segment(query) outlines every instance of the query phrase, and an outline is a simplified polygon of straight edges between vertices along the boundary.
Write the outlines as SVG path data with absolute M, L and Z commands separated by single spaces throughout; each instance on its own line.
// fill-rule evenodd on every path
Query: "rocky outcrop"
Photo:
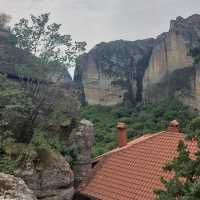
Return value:
M 91 158 L 92 152 L 92 147 L 94 140 L 94 128 L 92 123 L 91 122 L 84 119 L 80 121 L 80 123 L 78 128 L 72 132 L 70 139 L 71 144 L 76 150 L 76 158 L 75 160 L 73 169 L 75 177 L 75 186 L 77 186 L 81 183 L 87 182 L 88 180 L 88 178 L 91 172 L 92 166 L 92 156 Z
M 185 19 L 181 17 L 171 21 L 170 28 L 168 32 L 162 34 L 155 39 L 151 39 L 132 42 L 124 41 L 116 41 L 108 43 L 102 43 L 98 45 L 87 54 L 81 56 L 78 60 L 75 75 L 75 81 L 81 85 L 85 101 L 90 104 L 113 105 L 124 102 L 126 99 L 134 103 L 143 101 L 148 102 L 154 102 L 170 96 L 178 96 L 183 102 L 196 108 L 198 108 L 199 101 L 199 68 L 193 65 L 193 59 L 188 55 L 189 49 L 196 46 L 200 38 L 200 15 L 197 14 Z
M 36 198 L 33 193 L 27 186 L 24 181 L 20 178 L 17 178 L 11 175 L 0 173 L 0 199 L 20 200 L 36 200 Z
M 125 41 L 121 40 L 108 43 L 102 43 L 98 45 L 94 48 L 87 54 L 82 55 L 78 60 L 74 78 L 75 82 L 82 85 L 83 92 L 85 99 L 85 101 L 92 105 L 100 104 L 103 105 L 113 105 L 122 103 L 125 99 L 134 102 L 141 100 L 142 90 L 142 83 L 144 72 L 148 65 L 148 63 L 151 53 L 156 41 L 153 39 L 149 39 L 145 40 L 140 40 L 133 42 Z
M 51 150 L 42 149 L 37 152 L 33 160 L 28 160 L 24 163 L 24 167 L 20 169 L 16 172 L 18 177 L 19 175 L 26 183 L 30 189 L 32 189 L 36 197 L 40 199 L 47 200 L 71 200 L 74 194 L 74 189 L 73 185 L 74 181 L 74 176 L 72 171 L 68 163 L 65 158 L 58 153 Z
M 174 95 L 182 96 L 181 99 L 191 105 L 195 107 L 193 103 L 188 103 L 194 101 L 195 101 L 192 96 L 195 96 L 196 90 L 196 79 L 198 79 L 198 76 L 196 72 L 197 68 L 193 64 L 193 59 L 188 55 L 189 49 L 196 46 L 200 37 L 200 15 L 194 15 L 186 19 L 179 17 L 175 20 L 172 19 L 169 32 L 163 34 L 157 38 L 158 42 L 153 51 L 149 63 L 149 65 L 145 73 L 143 84 L 144 89 L 143 94 L 144 101 L 156 101 L 161 98 L 169 96 Z
M 87 182 L 92 168 L 92 146 L 94 139 L 94 129 L 93 124 L 89 121 L 84 119 L 72 130 L 68 139 L 66 156 L 64 157 L 59 153 L 49 148 L 45 147 L 36 148 L 31 145 L 16 143 L 5 147 L 4 151 L 14 159 L 22 158 L 18 164 L 18 168 L 13 172 L 19 179 L 16 178 L 17 181 L 21 181 L 23 179 L 27 185 L 33 192 L 36 198 L 43 200 L 72 200 L 75 192 L 75 188 L 79 186 L 79 184 Z M 5 188 L 9 189 L 9 192 L 13 187 L 8 188 L 7 184 L 10 185 L 10 180 L 5 178 L 4 183 L 1 179 L 5 177 L 0 175 L 0 195 L 3 194 Z M 73 166 L 72 171 L 69 163 Z M 65 123 L 64 126 L 69 125 L 69 123 Z M 5 187 L 1 187 L 1 185 L 5 185 Z M 19 189 L 22 187 L 20 185 Z M 11 176 L 11 178 L 15 178 Z

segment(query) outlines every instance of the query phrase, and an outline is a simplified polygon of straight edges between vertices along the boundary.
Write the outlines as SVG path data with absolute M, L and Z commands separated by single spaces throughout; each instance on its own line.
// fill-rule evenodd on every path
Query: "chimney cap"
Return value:
M 169 125 L 174 127 L 178 127 L 180 124 L 176 119 L 172 121 L 171 121 Z
M 117 123 L 117 128 L 120 129 L 126 129 L 127 127 L 126 123 L 120 122 Z
M 180 123 L 176 120 L 174 120 L 169 123 L 168 131 L 173 132 L 179 132 Z

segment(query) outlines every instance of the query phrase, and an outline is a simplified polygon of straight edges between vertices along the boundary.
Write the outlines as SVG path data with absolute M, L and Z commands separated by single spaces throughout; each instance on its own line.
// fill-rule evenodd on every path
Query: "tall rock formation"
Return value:
M 82 87 L 82 91 L 86 101 L 90 104 L 113 105 L 129 100 L 134 103 L 143 101 L 148 102 L 154 102 L 167 97 L 175 95 L 181 97 L 181 100 L 187 104 L 191 105 L 195 108 L 200 108 L 199 101 L 200 76 L 199 68 L 193 65 L 193 59 L 188 55 L 189 49 L 197 45 L 200 38 L 200 15 L 195 14 L 185 19 L 181 17 L 177 17 L 176 20 L 172 20 L 171 22 L 169 31 L 160 35 L 155 39 L 142 40 L 133 42 L 123 41 L 116 41 L 108 43 L 102 43 L 98 45 L 87 54 L 85 54 L 78 59 L 75 75 L 75 80 Z
M 81 84 L 85 98 L 85 101 L 92 105 L 98 104 L 105 105 L 113 105 L 121 103 L 126 99 L 128 99 L 133 102 L 141 100 L 142 92 L 142 83 L 144 72 L 148 65 L 148 63 L 151 53 L 156 41 L 153 39 L 149 39 L 145 40 L 140 40 L 132 42 L 126 41 L 121 40 L 108 43 L 102 43 L 98 45 L 94 48 L 87 54 L 82 55 L 77 62 L 77 66 L 75 72 L 75 81 Z
M 183 101 L 195 107 L 196 107 L 195 102 L 196 88 L 196 79 L 198 79 L 197 68 L 193 64 L 193 59 L 188 55 L 189 49 L 198 45 L 198 41 L 200 38 L 200 15 L 194 15 L 186 19 L 179 17 L 175 20 L 171 20 L 170 31 L 161 35 L 157 38 L 157 45 L 155 46 L 150 59 L 148 68 L 146 70 L 143 82 L 143 89 L 144 87 L 143 95 L 144 101 L 156 101 L 160 98 L 175 95 L 181 96 Z

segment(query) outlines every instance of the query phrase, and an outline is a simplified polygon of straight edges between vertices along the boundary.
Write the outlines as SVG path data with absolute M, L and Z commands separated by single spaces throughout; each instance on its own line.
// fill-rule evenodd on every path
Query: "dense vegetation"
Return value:
M 11 81 L 5 75 L 0 75 L 0 159 L 0 170 L 9 173 L 13 173 L 16 168 L 22 163 L 23 159 L 30 159 L 40 148 L 50 149 L 54 149 L 64 154 L 68 154 L 67 141 L 70 132 L 76 125 L 75 119 L 78 113 L 78 103 L 73 96 L 65 96 L 62 91 L 56 87 L 44 85 L 45 86 L 40 86 L 39 90 L 35 88 L 36 84 L 31 87 L 32 84 L 27 87 L 27 83 L 22 84 L 22 83 Z
M 117 146 L 117 134 L 116 125 L 118 121 L 122 121 L 128 124 L 128 131 L 127 129 L 129 139 L 139 136 L 146 133 L 152 133 L 163 130 L 167 128 L 168 124 L 171 120 L 176 119 L 181 122 L 181 127 L 185 133 L 188 130 L 187 124 L 194 118 L 199 114 L 193 111 L 188 107 L 184 105 L 176 99 L 166 99 L 156 104 L 148 104 L 146 105 L 140 104 L 136 106 L 130 105 L 124 105 L 112 107 L 94 106 L 90 106 L 86 105 L 81 108 L 81 117 L 90 120 L 94 123 L 95 129 L 95 144 L 93 150 L 93 156 L 99 155 Z
M 22 63 L 18 62 L 19 54 L 10 55 L 9 52 L 7 56 L 10 62 L 1 62 L 4 68 L 12 67 L 12 72 L 18 79 L 14 81 L 9 79 L 5 74 L 0 76 L 0 171 L 9 173 L 13 173 L 19 165 L 23 165 L 23 161 L 36 158 L 37 153 L 41 148 L 57 150 L 66 155 L 72 153 L 67 144 L 67 140 L 70 132 L 76 125 L 76 120 L 78 113 L 79 104 L 71 91 L 65 89 L 60 81 L 62 73 L 70 64 L 73 65 L 76 58 L 84 49 L 85 43 L 75 42 L 74 43 L 70 35 L 64 35 L 60 33 L 61 24 L 49 23 L 49 14 L 44 14 L 37 17 L 32 14 L 30 19 L 21 19 L 19 23 L 15 25 L 13 29 L 7 27 L 6 24 L 10 18 L 6 15 L 0 15 L 0 27 L 3 32 L 14 37 L 15 42 L 11 44 L 4 40 L 5 46 L 9 48 L 15 49 L 22 54 L 26 61 Z M 14 59 L 10 58 L 14 55 Z

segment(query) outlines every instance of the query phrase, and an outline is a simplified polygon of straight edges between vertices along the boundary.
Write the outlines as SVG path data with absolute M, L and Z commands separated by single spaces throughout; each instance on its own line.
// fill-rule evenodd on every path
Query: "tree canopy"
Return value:
M 164 167 L 165 170 L 174 173 L 174 177 L 168 181 L 162 177 L 161 180 L 164 186 L 164 189 L 156 189 L 155 191 L 157 200 L 196 200 L 200 199 L 200 150 L 195 154 L 195 159 L 191 158 L 190 153 L 186 144 L 181 140 L 177 148 L 178 156 L 174 158 L 171 162 Z M 187 139 L 192 139 L 196 140 L 199 149 L 200 149 L 200 117 L 198 116 L 192 119 L 188 126 Z M 194 64 L 199 64 L 200 60 L 200 45 L 190 50 L 190 54 L 194 59 Z
M 67 34 L 62 34 L 61 31 L 62 25 L 57 23 L 50 23 L 50 13 L 46 13 L 39 16 L 31 15 L 29 19 L 21 18 L 18 24 L 17 22 L 12 30 L 16 38 L 16 44 L 18 48 L 24 51 L 29 59 L 29 63 L 19 64 L 21 65 L 15 64 L 16 72 L 21 76 L 30 76 L 45 79 L 51 80 L 57 74 L 58 79 L 65 73 L 67 68 L 74 66 L 77 56 L 84 52 L 86 44 L 85 42 L 78 42 L 73 40 L 71 35 Z
M 67 89 L 64 84 L 60 83 L 61 76 L 68 67 L 72 66 L 77 56 L 84 51 L 86 42 L 73 42 L 71 35 L 64 35 L 60 33 L 61 25 L 55 23 L 49 24 L 49 18 L 50 14 L 46 13 L 37 17 L 32 14 L 30 19 L 22 19 L 8 33 L 15 36 L 16 41 L 13 45 L 8 47 L 16 48 L 20 55 L 16 54 L 12 55 L 14 58 L 12 64 L 13 73 L 19 78 L 15 81 L 8 79 L 7 75 L 0 75 L 0 164 L 0 171 L 6 171 L 11 172 L 15 166 L 18 157 L 13 158 L 10 154 L 15 145 L 20 145 L 28 151 L 29 147 L 42 148 L 40 147 L 50 148 L 54 148 L 62 153 L 67 151 L 67 140 L 70 132 L 76 125 L 76 120 L 78 117 L 79 103 L 72 91 Z M 21 54 L 26 58 L 23 63 L 16 62 Z M 2 40 L 6 40 L 3 36 Z

